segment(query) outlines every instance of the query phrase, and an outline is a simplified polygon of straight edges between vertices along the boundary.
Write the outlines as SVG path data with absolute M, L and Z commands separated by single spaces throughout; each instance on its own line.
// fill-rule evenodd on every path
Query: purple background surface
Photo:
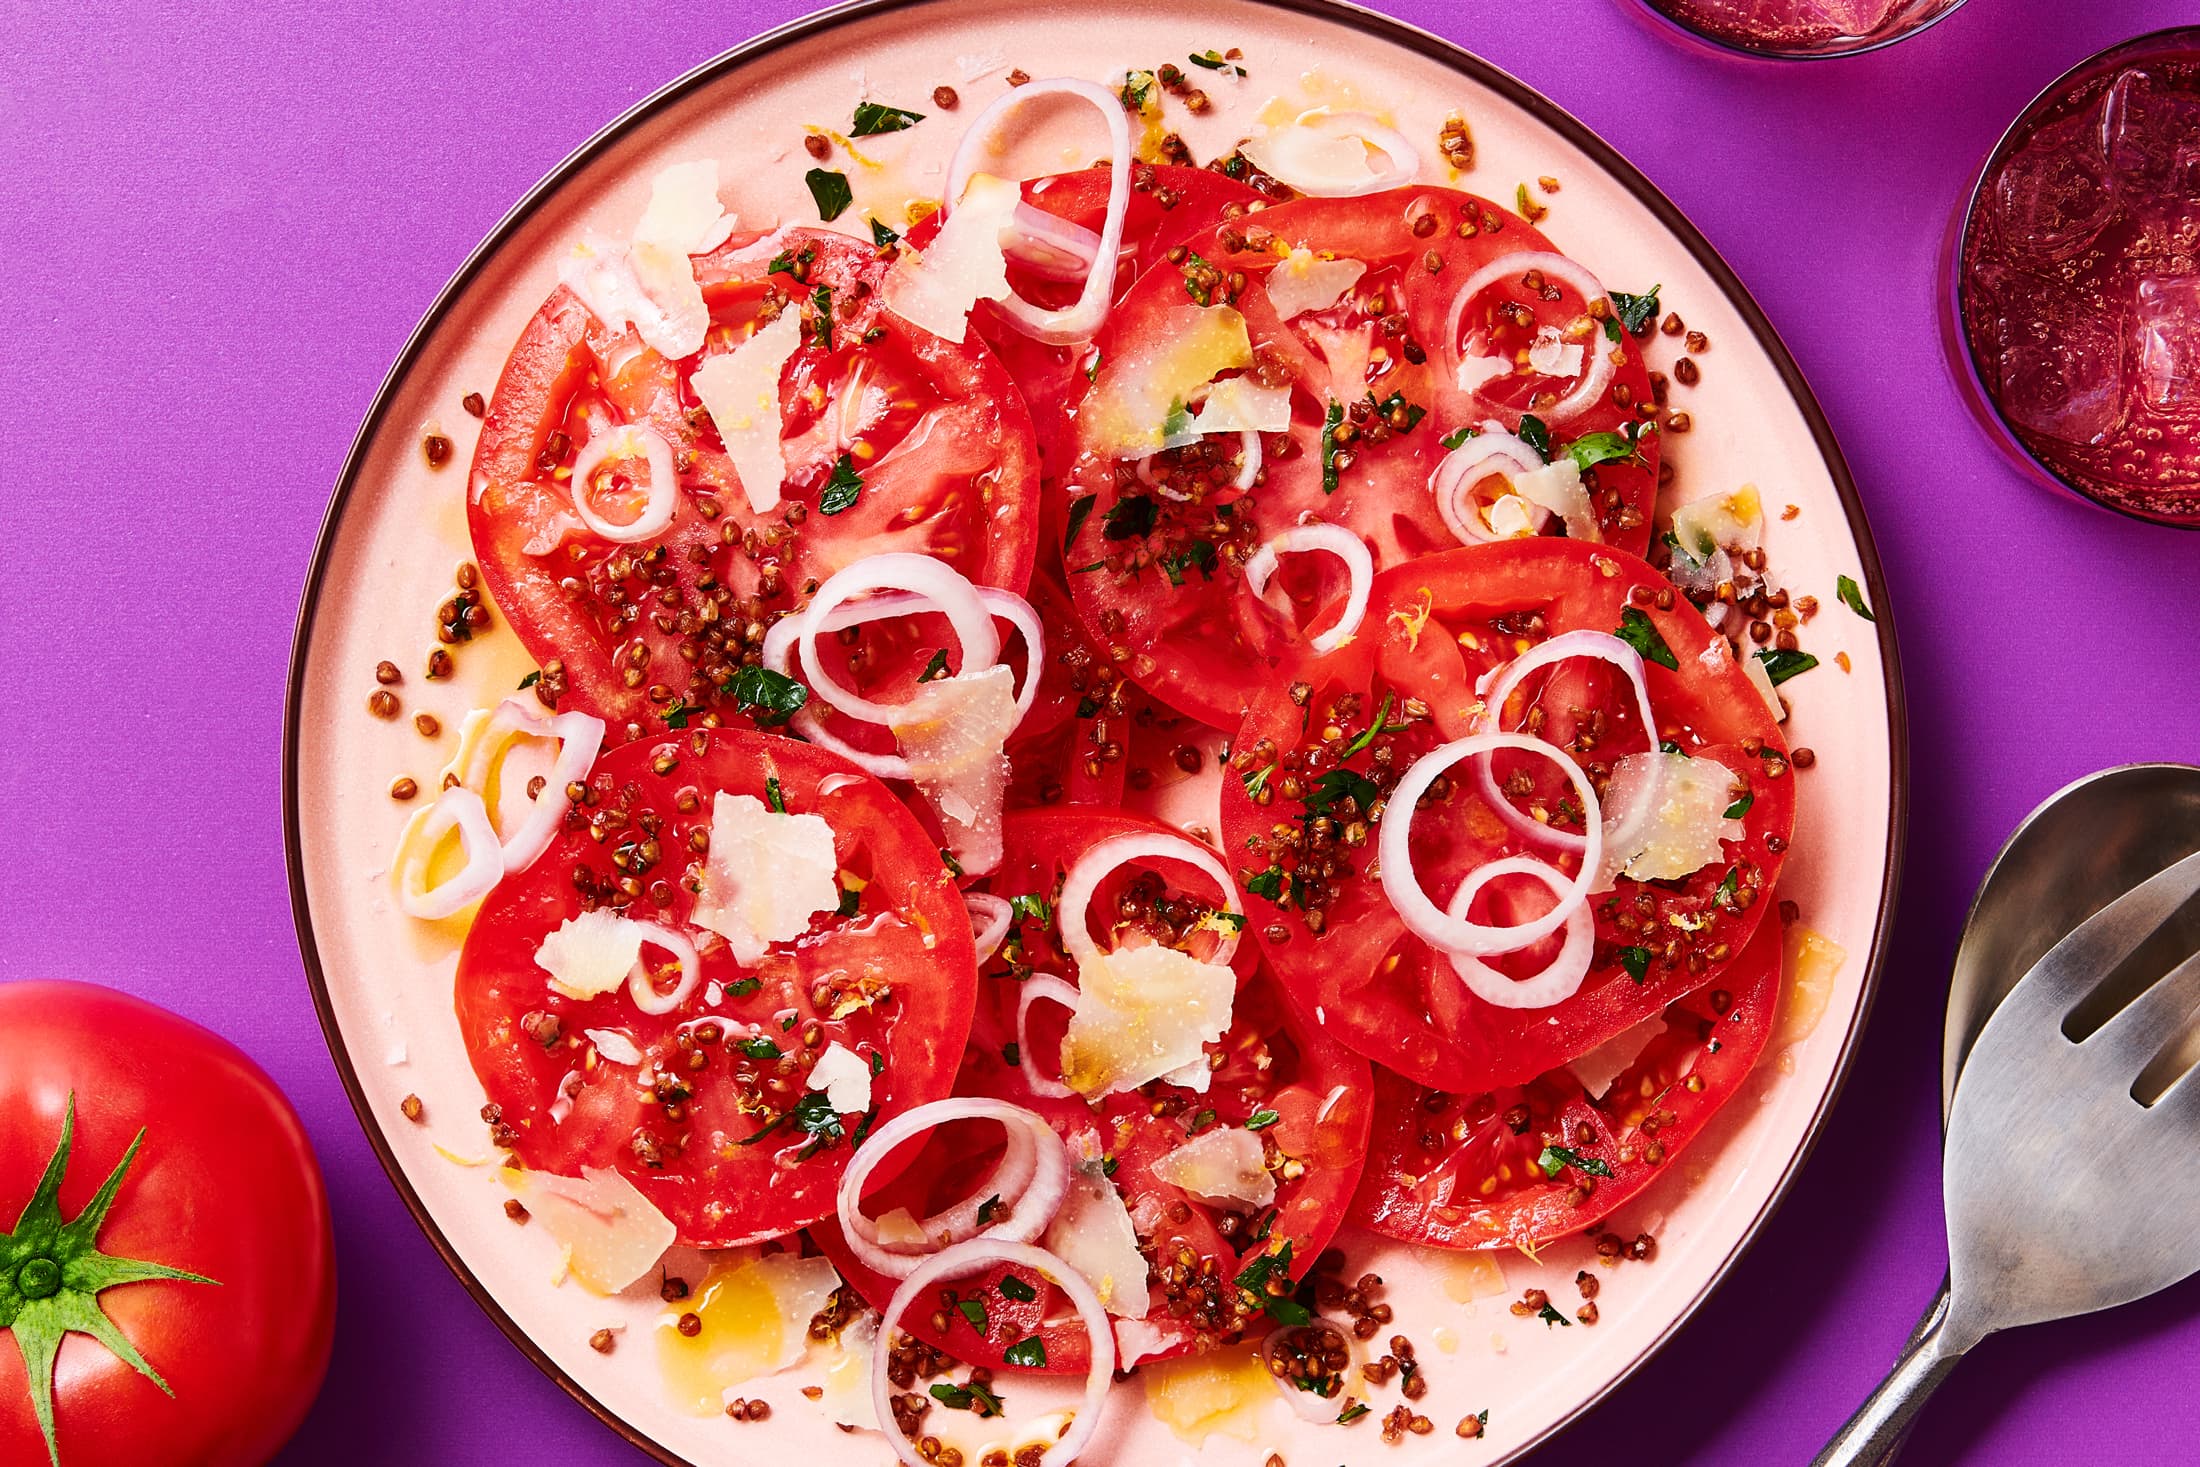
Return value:
M 10 896 L 0 907 L 0 977 L 77 976 L 130 988 L 225 1032 L 266 1065 L 303 1110 L 332 1185 L 344 1279 L 339 1343 L 328 1390 L 284 1464 L 643 1462 L 511 1349 L 413 1227 L 356 1125 L 316 1025 L 292 934 L 280 830 L 280 723 L 293 611 L 331 482 L 377 382 L 439 286 L 513 199 L 607 119 L 685 68 L 808 7 L 800 0 L 713 6 L 594 0 L 565 17 L 437 0 L 43 6 L 0 0 L 10 62 L 0 86 L 0 332 L 4 334 L 0 652 L 22 698 L 0 755 Z M 2194 586 L 2200 539 L 2124 522 L 2042 493 L 2000 460 L 1959 406 L 1935 334 L 1933 261 L 1956 198 L 2006 119 L 2061 69 L 2111 42 L 2192 16 L 2188 0 L 1975 0 L 1934 32 L 1866 58 L 1783 68 L 1693 55 L 1652 32 L 1616 0 L 1390 0 L 1389 9 L 1481 52 L 1576 112 L 1661 184 L 1738 268 L 1814 382 L 1863 486 L 1904 636 L 1915 760 L 1908 881 L 1884 990 L 1844 1099 L 1793 1195 L 1726 1286 L 1664 1354 L 1538 1461 L 1803 1463 L 1878 1377 L 1942 1273 L 1936 1070 L 1946 967 L 1967 899 L 2003 835 L 2038 800 L 2078 774 L 2125 760 L 2200 758 Z M 1988 1341 L 1929 1409 L 1910 1456 L 1922 1464 L 2200 1461 L 2200 1293 L 2190 1286 L 2111 1314 Z

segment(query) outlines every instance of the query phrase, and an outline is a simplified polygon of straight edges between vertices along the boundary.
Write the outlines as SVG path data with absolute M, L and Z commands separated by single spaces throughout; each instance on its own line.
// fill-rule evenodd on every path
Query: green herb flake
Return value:
M 1244 879 L 1246 890 L 1253 895 L 1260 896 L 1280 906 L 1285 904 L 1286 874 L 1280 866 L 1272 865 L 1264 870 L 1246 875 Z
M 1546 1322 L 1547 1328 L 1553 1325 L 1572 1327 L 1572 1321 L 1550 1304 L 1546 1302 L 1537 1317 Z
M 1340 756 L 1342 760 L 1348 760 L 1368 748 L 1379 734 L 1386 731 L 1402 731 L 1403 725 L 1393 728 L 1388 727 L 1388 718 L 1394 699 L 1394 694 L 1386 691 L 1383 701 L 1376 716 L 1361 733 L 1350 742 Z
M 839 514 L 855 506 L 863 488 L 863 479 L 855 471 L 851 455 L 843 453 L 838 458 L 820 494 L 818 505 L 821 513 L 830 516 Z
M 1252 770 L 1241 771 L 1239 776 L 1249 797 L 1257 798 L 1267 785 L 1277 766 L 1272 763 L 1256 771 Z
M 1523 442 L 1536 451 L 1545 463 L 1551 462 L 1552 447 L 1549 429 L 1542 419 L 1532 414 L 1523 414 L 1516 436 Z
M 1010 898 L 1009 904 L 1012 917 L 1018 920 L 1035 921 L 1043 927 L 1049 925 L 1052 919 L 1051 906 L 1045 895 L 1035 894 L 1020 894 Z
M 881 1051 L 874 1050 L 867 1059 L 871 1075 L 876 1078 L 883 1074 L 887 1066 L 886 1055 Z
M 1186 294 L 1197 305 L 1205 307 L 1214 305 L 1214 287 L 1220 277 L 1213 266 L 1195 251 L 1187 249 L 1181 267 Z
M 1204 1108 L 1193 1116 L 1187 1127 L 1186 1135 L 1195 1136 L 1213 1126 L 1217 1118 L 1217 1112 L 1210 1108 Z
M 1715 899 L 1721 906 L 1731 906 L 1738 895 L 1738 887 L 1739 877 L 1738 868 L 1730 867 L 1715 892 Z
M 805 181 L 816 205 L 821 221 L 830 222 L 838 218 L 852 203 L 852 190 L 846 176 L 838 172 L 814 168 L 805 173 Z
M 976 1298 L 957 1300 L 956 1310 L 971 1327 L 982 1336 L 989 1330 L 990 1321 L 984 1300 Z
M 1412 432 L 1427 415 L 1426 407 L 1409 402 L 1401 391 L 1395 391 L 1387 398 L 1375 402 L 1372 391 L 1368 395 L 1377 415 L 1395 431 L 1402 434 Z M 1401 415 L 1405 418 L 1402 424 L 1396 420 Z
M 1644 982 L 1653 956 L 1651 949 L 1645 946 L 1628 946 L 1617 949 L 1616 957 L 1621 966 L 1638 986 Z
M 1187 543 L 1181 551 L 1164 554 L 1157 559 L 1172 588 L 1184 585 L 1184 574 L 1187 569 L 1196 569 L 1204 580 L 1211 579 L 1217 559 L 1216 549 L 1210 540 L 1199 538 Z
M 1244 1129 L 1257 1132 L 1268 1128 L 1278 1123 L 1282 1117 L 1276 1111 L 1264 1107 L 1256 1111 L 1245 1120 Z
M 1754 791 L 1747 791 L 1726 808 L 1723 819 L 1741 819 L 1749 812 L 1754 802 Z
M 1244 67 L 1210 47 L 1206 52 L 1188 55 L 1188 59 L 1191 64 L 1207 69 L 1242 77 L 1248 74 Z
M 1868 622 L 1876 623 L 1876 615 L 1865 601 L 1860 587 L 1854 579 L 1846 575 L 1840 575 L 1837 579 L 1837 594 L 1842 603 L 1859 616 Z
M 1771 685 L 1777 686 L 1819 665 L 1819 660 L 1812 654 L 1786 649 L 1763 649 L 1754 654 L 1763 666 Z
M 1005 1065 L 1012 1067 L 1020 1067 L 1021 1061 L 1021 1054 L 1019 1042 L 1011 1040 L 1003 1044 L 1000 1051 L 1001 1058 Z
M 1065 554 L 1074 542 L 1096 503 L 1097 494 L 1086 494 L 1073 499 L 1069 507 L 1063 545 Z
M 942 649 L 936 650 L 917 679 L 921 684 L 949 676 L 947 652 Z
M 1126 495 L 1109 508 L 1103 520 L 1103 537 L 1112 542 L 1151 535 L 1156 522 L 1157 504 L 1153 498 L 1142 495 Z
M 1081 720 L 1093 718 L 1101 709 L 1102 705 L 1099 700 L 1089 695 L 1081 697 L 1075 711 L 1075 717 Z
M 1336 1424 L 1343 1425 L 1349 1424 L 1369 1414 L 1370 1409 L 1365 1403 L 1354 1401 L 1341 1410 L 1336 1419 Z
M 1156 84 L 1156 76 L 1152 71 L 1134 69 L 1127 72 L 1119 93 L 1120 100 L 1126 109 L 1136 112 L 1143 112 L 1149 102 Z
M 1366 814 L 1380 798 L 1380 788 L 1373 781 L 1353 770 L 1340 768 L 1326 771 L 1305 795 L 1305 811 L 1309 818 L 1333 816 L 1339 813 L 1337 807 L 1348 800 L 1352 801 L 1360 814 Z
M 865 100 L 856 106 L 849 135 L 858 138 L 874 136 L 905 130 L 924 119 L 924 115 L 910 110 Z
M 745 1055 L 753 1059 L 768 1061 L 781 1057 L 782 1052 L 776 1044 L 768 1039 L 760 1036 L 754 1036 L 737 1041 L 736 1047 Z
M 1441 436 L 1439 443 L 1447 450 L 1457 450 L 1469 439 L 1477 436 L 1477 430 L 1470 426 L 1463 426 Z
M 765 783 L 766 803 L 773 812 L 786 814 L 786 806 L 780 782 L 776 776 L 768 776 Z
M 746 998 L 754 995 L 761 990 L 761 981 L 753 977 L 745 977 L 736 980 L 726 988 L 726 993 L 735 998 Z
M 868 222 L 876 246 L 882 250 L 899 241 L 902 237 L 899 232 L 888 226 L 882 221 L 874 217 Z
M 1539 1157 L 1537 1163 L 1547 1178 L 1556 1179 L 1569 1166 L 1592 1176 L 1609 1179 L 1614 1175 L 1608 1164 L 1597 1158 L 1583 1155 L 1569 1148 L 1546 1144 Z
M 1660 285 L 1654 284 L 1647 293 L 1636 295 L 1615 291 L 1607 292 L 1614 312 L 1621 325 L 1629 332 L 1638 337 L 1647 336 L 1658 313 Z
M 860 912 L 861 891 L 843 887 L 841 891 L 836 910 L 836 915 L 844 918 L 856 916 Z
M 1004 1275 L 999 1284 L 999 1292 L 1006 1298 L 1013 1301 L 1026 1303 L 1036 1301 L 1037 1293 L 1033 1286 L 1018 1275 L 1012 1273 Z
M 518 682 L 518 689 L 523 690 L 533 687 L 540 681 L 541 673 L 538 669 L 527 674 Z
M 1324 494 L 1334 493 L 1339 484 L 1338 447 L 1336 435 L 1345 418 L 1344 404 L 1333 399 L 1328 405 L 1320 438 L 1321 454 L 1321 481 Z
M 812 293 L 811 299 L 813 314 L 810 328 L 814 342 L 820 350 L 830 352 L 834 345 L 832 309 L 832 293 L 829 287 L 820 284 Z
M 1640 608 L 1629 606 L 1623 610 L 1620 624 L 1614 634 L 1632 647 L 1646 660 L 1670 670 L 1678 671 L 1677 658 L 1652 621 Z
M 795 679 L 760 666 L 744 666 L 736 671 L 722 689 L 760 724 L 782 724 L 807 703 L 807 688 Z
M 1043 1341 L 1039 1337 L 1033 1336 L 1003 1349 L 1003 1361 L 1009 1365 L 1030 1369 L 1044 1368 L 1047 1362 L 1047 1355 Z
M 1636 443 L 1618 432 L 1601 431 L 1587 434 L 1567 444 L 1564 451 L 1580 471 L 1586 471 L 1605 463 L 1630 461 L 1637 456 Z

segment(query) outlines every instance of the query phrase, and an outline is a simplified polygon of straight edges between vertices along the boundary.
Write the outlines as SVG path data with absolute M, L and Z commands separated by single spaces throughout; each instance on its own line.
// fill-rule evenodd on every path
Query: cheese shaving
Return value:
M 1202 1061 L 1204 1044 L 1219 1039 L 1229 1026 L 1236 985 L 1234 972 L 1226 965 L 1206 963 L 1171 948 L 1150 945 L 1101 954 L 1080 965 L 1078 1002 L 1061 1046 L 1063 1078 L 1075 1091 L 1090 1098 L 1134 1088 Z
M 965 340 L 970 312 L 979 300 L 1003 300 L 1010 294 L 1002 232 L 1012 224 L 1021 191 L 1015 183 L 985 174 L 974 176 L 931 244 L 920 252 L 907 252 L 891 267 L 880 287 L 882 305 L 898 318 L 957 344 Z
M 566 1251 L 571 1276 L 593 1293 L 615 1295 L 645 1277 L 675 1240 L 677 1230 L 658 1208 L 618 1171 L 585 1166 L 579 1179 L 507 1167 L 499 1170 L 499 1179 Z
M 709 356 L 691 375 L 691 384 L 718 431 L 752 510 L 760 515 L 778 508 L 786 470 L 782 437 L 783 414 L 780 384 L 783 370 L 802 342 L 798 312 L 784 311 L 731 351 Z
M 567 919 L 543 938 L 535 956 L 535 963 L 550 974 L 549 989 L 564 997 L 581 1002 L 621 987 L 642 955 L 643 930 L 641 924 L 603 907 Z
M 1288 321 L 1297 315 L 1332 308 L 1364 275 L 1368 266 L 1355 259 L 1323 259 L 1305 246 L 1294 247 L 1267 275 L 1265 288 L 1270 301 L 1280 318 Z
M 831 828 L 820 815 L 775 813 L 753 796 L 719 792 L 714 799 L 709 856 L 691 918 L 696 925 L 724 937 L 738 962 L 752 967 L 772 945 L 804 935 L 815 913 L 838 909 L 837 865 Z
M 915 781 L 945 821 L 950 849 L 967 872 L 989 872 L 1001 859 L 1001 815 L 1010 771 L 1004 745 L 1018 722 L 1012 668 L 999 662 L 981 672 L 921 683 L 890 724 Z

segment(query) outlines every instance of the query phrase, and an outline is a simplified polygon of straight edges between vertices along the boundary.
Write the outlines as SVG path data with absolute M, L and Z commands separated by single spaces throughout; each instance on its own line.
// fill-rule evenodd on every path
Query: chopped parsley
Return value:
M 1210 70 L 1222 72 L 1240 77 L 1247 75 L 1245 68 L 1211 48 L 1204 52 L 1189 55 L 1187 59 L 1194 65 Z
M 843 918 L 857 915 L 860 909 L 861 894 L 859 890 L 843 887 L 841 891 L 835 914 Z
M 811 299 L 814 315 L 811 325 L 811 331 L 816 344 L 820 350 L 831 351 L 834 343 L 832 319 L 832 293 L 829 287 L 820 284 L 813 292 Z
M 781 724 L 806 704 L 808 694 L 806 687 L 795 679 L 760 666 L 744 666 L 736 671 L 721 690 L 734 698 L 738 706 L 762 724 Z
M 1193 1116 L 1187 1127 L 1186 1135 L 1195 1136 L 1214 1125 L 1217 1118 L 1217 1112 L 1211 1108 L 1204 1108 Z
M 955 877 L 960 878 L 965 874 L 964 869 L 952 852 L 943 847 L 939 851 L 942 862 Z
M 1754 791 L 1747 791 L 1725 809 L 1723 819 L 1739 819 L 1746 815 L 1754 804 Z
M 1846 574 L 1837 577 L 1837 594 L 1842 603 L 1866 621 L 1876 623 L 1876 615 L 1865 601 L 1858 583 Z
M 1103 537 L 1112 542 L 1150 535 L 1156 523 L 1157 504 L 1150 496 L 1129 495 L 1120 499 L 1107 511 L 1103 521 Z
M 1324 494 L 1334 493 L 1339 483 L 1337 431 L 1344 422 L 1345 412 L 1343 403 L 1333 400 L 1328 404 L 1321 436 L 1321 481 Z
M 1355 771 L 1340 768 L 1326 771 L 1304 797 L 1307 818 L 1331 817 L 1339 804 L 1348 799 L 1352 800 L 1360 813 L 1365 814 L 1380 798 L 1380 788 L 1371 780 Z
M 1387 727 L 1387 720 L 1395 695 L 1387 691 L 1377 715 L 1362 732 L 1349 743 L 1339 759 L 1347 760 L 1369 747 L 1377 735 L 1386 731 L 1394 732 L 1401 731 L 1406 726 Z
M 1532 414 L 1523 414 L 1516 436 L 1537 452 L 1546 464 L 1550 461 L 1552 446 L 1548 427 L 1540 418 Z
M 814 245 L 806 247 L 798 253 L 783 251 L 776 255 L 767 265 L 767 274 L 786 273 L 800 280 L 806 272 L 806 268 L 815 259 L 816 249 Z
M 1660 285 L 1654 284 L 1646 293 L 1638 295 L 1609 290 L 1608 295 L 1618 322 L 1629 332 L 1637 337 L 1647 336 L 1659 309 Z
M 756 1036 L 739 1040 L 736 1047 L 749 1058 L 760 1060 L 770 1060 L 780 1058 L 783 1053 L 776 1044 L 768 1039 L 760 1036 Z
M 1633 460 L 1637 452 L 1636 444 L 1621 433 L 1602 431 L 1586 434 L 1566 445 L 1565 451 L 1579 470 L 1586 471 L 1606 462 Z
M 1439 442 L 1446 450 L 1455 450 L 1462 446 L 1468 439 L 1477 436 L 1477 430 L 1470 426 L 1463 426 L 1441 436 Z
M 874 217 L 869 222 L 875 245 L 882 249 L 901 240 L 900 233 Z
M 1349 1424 L 1368 1414 L 1370 1409 L 1365 1403 L 1354 1401 L 1341 1410 L 1336 1419 L 1336 1424 Z
M 1537 1317 L 1546 1322 L 1547 1328 L 1553 1325 L 1572 1327 L 1572 1321 L 1550 1304 L 1546 1302 Z
M 752 996 L 760 991 L 761 981 L 753 977 L 744 977 L 727 986 L 726 993 L 735 998 L 744 998 Z
M 1285 1283 L 1290 1283 L 1291 1245 L 1287 1240 L 1276 1252 L 1263 1252 L 1250 1261 L 1235 1277 L 1234 1282 L 1238 1289 L 1260 1301 L 1270 1317 L 1286 1325 L 1303 1325 L 1311 1320 L 1311 1311 L 1291 1297 L 1288 1291 L 1282 1294 L 1270 1293 L 1270 1281 L 1279 1275 Z
M 850 455 L 844 452 L 838 458 L 820 494 L 819 511 L 828 516 L 839 514 L 855 506 L 859 499 L 863 486 L 863 479 L 856 472 Z
M 1274 773 L 1277 766 L 1272 763 L 1256 771 L 1250 770 L 1240 772 L 1240 778 L 1249 796 L 1256 798 L 1265 787 Z
M 688 704 L 681 698 L 666 710 L 664 715 L 667 726 L 673 729 L 684 729 L 688 727 L 691 717 L 706 710 L 698 706 Z
M 1569 1148 L 1546 1144 L 1536 1163 L 1548 1178 L 1556 1179 L 1567 1167 L 1573 1167 L 1589 1175 L 1609 1179 L 1614 1175 L 1608 1164 L 1597 1158 L 1583 1155 Z
M 1755 655 L 1764 668 L 1770 683 L 1776 686 L 1819 665 L 1818 659 L 1814 655 L 1794 650 L 1780 649 L 1759 650 Z
M 1003 1359 L 1007 1364 L 1024 1368 L 1043 1368 L 1047 1362 L 1047 1355 L 1043 1341 L 1035 1335 L 1003 1349 Z
M 881 1051 L 874 1050 L 869 1056 L 868 1063 L 871 1075 L 875 1078 L 883 1074 L 887 1064 L 885 1054 Z
M 1147 107 L 1156 83 L 1155 73 L 1145 70 L 1132 70 L 1127 72 L 1125 79 L 1119 91 L 1119 97 L 1126 109 L 1141 112 Z
M 1189 541 L 1181 551 L 1164 554 L 1157 559 L 1172 588 L 1184 585 L 1184 573 L 1186 569 L 1197 569 L 1203 580 L 1211 579 L 1216 559 L 1215 546 L 1205 538 Z
M 1078 497 L 1072 501 L 1069 507 L 1063 546 L 1065 553 L 1074 542 L 1096 503 L 1097 495 L 1087 494 Z
M 978 1298 L 958 1300 L 955 1307 L 958 1313 L 982 1336 L 989 1330 L 990 1321 L 984 1301 Z
M 1047 897 L 1039 894 L 1021 894 L 1010 898 L 1009 903 L 1012 917 L 1019 920 L 1037 921 L 1042 927 L 1051 923 L 1051 907 Z
M 923 120 L 925 115 L 910 110 L 865 100 L 856 106 L 849 135 L 858 138 L 902 131 Z
M 1011 1067 L 1020 1067 L 1021 1061 L 1020 1046 L 1017 1041 L 1011 1040 L 1002 1045 L 1000 1052 L 1003 1063 Z
M 1375 413 L 1399 433 L 1411 433 L 1425 417 L 1427 412 L 1426 408 L 1408 401 L 1401 391 L 1395 391 L 1387 398 L 1374 403 Z M 1392 420 L 1392 415 L 1402 411 L 1407 419 L 1401 427 Z M 1372 390 L 1368 398 L 1373 401 Z
M 795 1106 L 740 1141 L 740 1145 L 753 1145 L 791 1123 L 810 1137 L 796 1159 L 805 1161 L 830 1145 L 845 1138 L 846 1131 L 839 1115 L 832 1107 L 827 1094 L 822 1091 L 810 1091 L 803 1095 Z M 782 1027 L 791 1027 L 791 1018 Z
M 1646 660 L 1670 670 L 1678 671 L 1677 658 L 1649 617 L 1639 608 L 1629 606 L 1623 610 L 1620 624 L 1614 634 L 1632 647 Z
M 1628 946 L 1617 949 L 1616 957 L 1622 968 L 1637 985 L 1644 983 L 1653 955 L 1651 949 L 1646 946 Z
M 538 669 L 527 674 L 518 682 L 518 689 L 523 690 L 535 686 L 541 678 L 541 673 Z
M 1276 1124 L 1282 1119 L 1277 1111 L 1263 1107 L 1248 1117 L 1244 1123 L 1244 1129 L 1258 1132 Z
M 939 679 L 948 676 L 948 662 L 946 650 L 942 649 L 936 650 L 917 679 L 921 684 Z
M 1007 1274 L 1000 1280 L 999 1291 L 1005 1298 L 1018 1302 L 1034 1302 L 1037 1297 L 1036 1290 L 1027 1282 L 1016 1274 Z
M 974 1380 L 966 1385 L 960 1386 L 944 1383 L 934 1384 L 929 1387 L 929 1395 L 950 1409 L 969 1410 L 983 1417 L 997 1417 L 1004 1413 L 1004 1402 L 984 1384 Z
M 1221 279 L 1214 267 L 1195 251 L 1187 249 L 1181 268 L 1187 296 L 1198 305 L 1204 307 L 1214 305 L 1214 287 Z
M 765 783 L 766 803 L 773 812 L 782 814 L 786 813 L 786 807 L 780 782 L 776 776 L 767 776 Z
M 1731 906 L 1738 895 L 1738 868 L 1730 867 L 1715 892 L 1715 899 L 1721 906 Z
M 846 176 L 842 173 L 814 168 L 805 173 L 805 180 L 823 222 L 830 222 L 838 218 L 852 203 L 852 189 Z
M 1076 708 L 1075 715 L 1078 719 L 1089 719 L 1095 716 L 1103 706 L 1099 700 L 1089 695 L 1084 695 L 1080 700 Z

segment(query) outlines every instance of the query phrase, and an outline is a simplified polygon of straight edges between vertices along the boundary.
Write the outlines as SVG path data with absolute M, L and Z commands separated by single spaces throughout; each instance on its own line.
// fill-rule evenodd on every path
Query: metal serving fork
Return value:
M 2050 948 L 2016 984 L 1979 1033 L 1956 1087 L 1945 1143 L 1943 1179 L 1951 1276 L 1887 1378 L 1815 1460 L 1812 1467 L 1856 1467 L 1890 1461 L 1923 1403 L 1969 1349 L 1995 1331 L 2096 1311 L 2155 1293 L 2200 1270 L 2200 1167 L 2168 1166 L 2151 1171 L 2148 1189 L 2115 1187 L 2129 1156 L 2185 1156 L 2200 1138 L 2200 1073 L 2185 1073 L 2200 1057 L 2193 1017 L 2200 1004 L 2200 943 L 2181 912 L 2200 890 L 2200 853 L 2177 862 L 2115 900 Z

